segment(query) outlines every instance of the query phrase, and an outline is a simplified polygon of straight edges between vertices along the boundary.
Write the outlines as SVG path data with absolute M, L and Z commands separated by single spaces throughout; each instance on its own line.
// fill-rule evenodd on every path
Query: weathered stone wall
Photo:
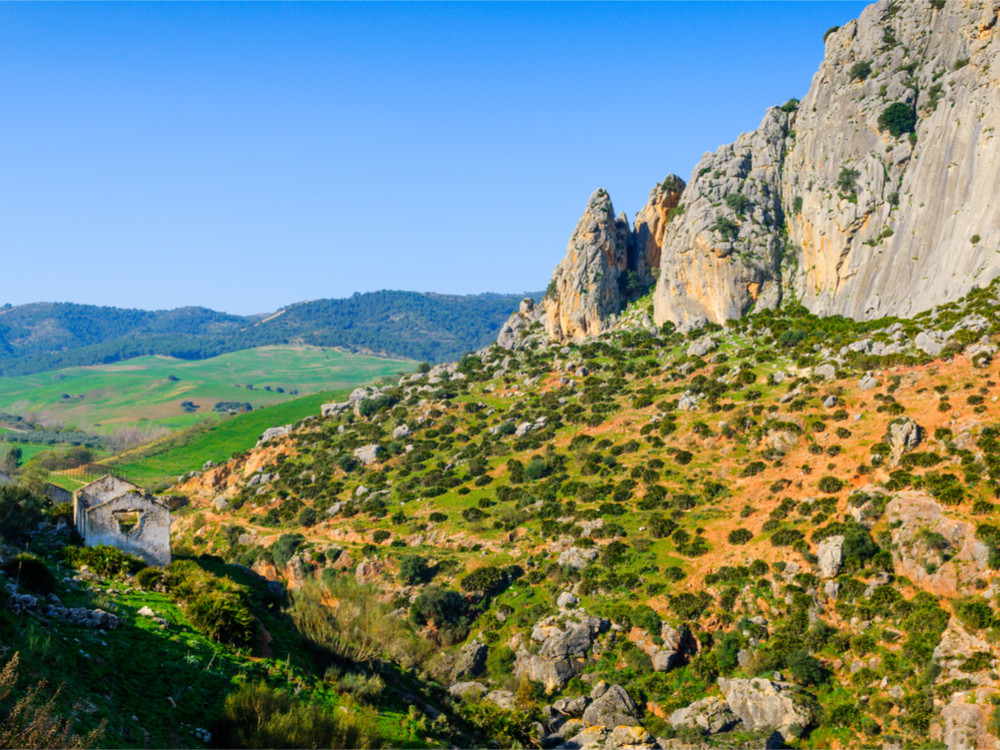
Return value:
M 116 547 L 125 552 L 142 557 L 151 565 L 164 566 L 171 562 L 170 535 L 170 513 L 167 507 L 156 499 L 143 496 L 137 492 L 129 492 L 120 496 L 85 510 L 82 535 L 87 546 L 108 545 Z M 127 530 L 123 529 L 121 520 L 131 513 L 136 514 L 135 525 Z
M 97 505 L 127 492 L 138 490 L 136 486 L 120 478 L 111 475 L 107 475 L 77 490 L 73 495 L 74 524 L 81 536 L 85 538 L 85 513 L 86 509 Z

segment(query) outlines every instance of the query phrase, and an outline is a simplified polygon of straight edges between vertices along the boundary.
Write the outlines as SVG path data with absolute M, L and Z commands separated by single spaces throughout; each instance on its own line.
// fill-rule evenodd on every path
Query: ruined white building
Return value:
M 171 513 L 166 504 L 123 479 L 109 475 L 105 476 L 77 490 L 73 497 L 74 523 L 86 546 L 109 545 L 143 558 L 151 565 L 164 566 L 171 562 L 170 535 Z

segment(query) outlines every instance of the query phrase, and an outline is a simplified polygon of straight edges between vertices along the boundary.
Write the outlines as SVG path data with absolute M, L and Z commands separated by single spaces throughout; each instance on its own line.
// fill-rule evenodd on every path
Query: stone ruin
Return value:
M 149 565 L 164 566 L 171 562 L 170 533 L 171 516 L 169 507 L 162 501 L 119 477 L 107 475 L 77 490 L 73 496 L 73 518 L 75 526 L 86 546 L 109 545 L 143 558 Z

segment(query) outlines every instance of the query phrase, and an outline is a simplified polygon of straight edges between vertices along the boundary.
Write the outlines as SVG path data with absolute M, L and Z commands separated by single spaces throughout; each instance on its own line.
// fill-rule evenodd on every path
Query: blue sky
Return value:
M 603 186 L 631 221 L 655 183 L 672 171 L 687 179 L 700 155 L 756 127 L 768 107 L 805 94 L 823 53 L 823 31 L 859 15 L 864 2 L 667 3 L 387 3 L 202 3 L 0 4 L 0 250 L 4 260 L 2 304 L 46 300 L 148 308 L 200 305 L 237 313 L 264 312 L 295 301 L 384 289 L 469 293 L 543 290 L 591 191 Z

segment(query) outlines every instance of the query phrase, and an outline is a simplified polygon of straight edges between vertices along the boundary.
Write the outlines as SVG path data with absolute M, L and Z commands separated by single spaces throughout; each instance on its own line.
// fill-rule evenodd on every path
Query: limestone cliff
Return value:
M 622 294 L 619 288 L 619 276 L 628 269 L 629 250 L 631 234 L 623 216 L 616 220 L 611 200 L 605 190 L 599 188 L 591 195 L 586 208 L 569 240 L 566 256 L 556 267 L 546 295 L 542 302 L 545 315 L 544 320 L 547 333 L 554 339 L 562 341 L 582 338 L 599 333 L 605 317 L 618 311 L 622 303 Z
M 769 307 L 790 295 L 818 314 L 842 314 L 861 319 L 892 314 L 906 316 L 955 298 L 1000 275 L 1000 154 L 996 133 L 1000 120 L 1000 45 L 997 41 L 998 0 L 950 0 L 945 3 L 879 1 L 853 21 L 827 35 L 825 57 L 804 99 L 769 111 L 758 129 L 702 159 L 681 199 L 684 214 L 668 226 L 662 242 L 660 278 L 655 295 L 655 321 L 690 325 L 703 317 L 716 322 L 745 314 L 752 306 Z
M 682 197 L 683 212 L 666 227 L 662 244 L 660 277 L 654 297 L 654 312 L 657 325 L 667 320 L 686 326 L 742 316 L 756 303 L 762 307 L 774 307 L 780 300 L 780 265 L 782 243 L 779 230 L 784 217 L 780 195 L 780 173 L 791 114 L 775 107 L 769 111 L 758 129 L 701 158 Z

